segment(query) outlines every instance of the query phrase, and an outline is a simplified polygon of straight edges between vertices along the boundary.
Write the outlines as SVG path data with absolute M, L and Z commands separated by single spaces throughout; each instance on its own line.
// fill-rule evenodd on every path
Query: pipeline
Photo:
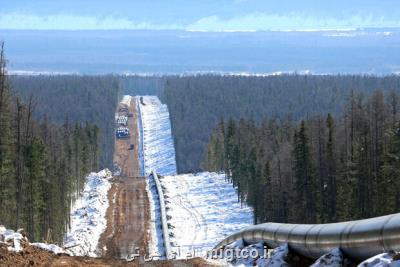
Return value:
M 166 214 L 166 210 L 164 196 L 161 185 L 157 173 L 153 170 L 150 175 L 154 181 L 156 186 L 160 208 L 160 212 L 162 231 L 164 247 L 165 257 L 167 260 L 171 258 L 171 249 L 169 235 L 167 219 Z M 144 159 L 143 150 L 144 152 L 143 143 L 144 145 L 143 138 L 143 129 L 142 116 L 140 104 L 136 96 L 136 105 L 138 113 L 139 143 L 140 141 L 139 156 L 139 166 L 142 177 L 146 174 L 145 169 Z M 142 103 L 142 96 L 141 101 Z
M 275 248 L 287 243 L 290 249 L 299 254 L 308 258 L 316 259 L 336 248 L 340 248 L 344 254 L 350 258 L 361 261 L 384 252 L 395 251 L 400 251 L 400 213 L 368 219 L 354 221 L 324 224 L 292 224 L 266 223 L 248 227 L 243 230 L 228 237 L 221 241 L 214 249 L 220 249 L 229 244 L 237 240 L 243 239 L 246 244 L 252 244 L 260 242 L 264 242 L 269 248 Z
M 161 185 L 157 173 L 153 170 L 151 176 L 153 177 L 156 186 L 160 204 L 160 213 L 162 229 L 163 238 L 164 244 L 165 256 L 167 260 L 171 258 L 172 254 L 171 253 L 171 249 L 169 236 L 168 225 L 167 220 L 165 203 L 164 196 Z
M 138 114 L 138 118 L 137 122 L 139 138 L 139 147 L 138 151 L 139 165 L 140 174 L 141 176 L 145 176 L 144 165 L 144 159 L 143 150 L 144 152 L 143 143 L 143 128 L 142 115 L 139 101 L 138 100 L 136 96 L 135 99 L 136 103 L 136 107 Z

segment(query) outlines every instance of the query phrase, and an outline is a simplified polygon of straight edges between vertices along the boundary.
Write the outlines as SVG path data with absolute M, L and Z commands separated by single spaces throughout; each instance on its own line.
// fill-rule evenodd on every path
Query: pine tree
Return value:
M 259 187 L 257 182 L 258 180 L 257 163 L 257 159 L 256 150 L 253 146 L 253 148 L 251 148 L 250 153 L 247 158 L 247 164 L 246 162 L 247 169 L 246 190 L 248 203 L 253 207 L 254 211 L 254 224 L 257 224 L 257 219 L 259 215 L 258 196 L 258 191 Z
M 328 200 L 326 208 L 327 220 L 328 222 L 332 222 L 336 221 L 336 198 L 337 198 L 336 194 L 337 190 L 336 171 L 337 163 L 336 164 L 335 145 L 335 131 L 334 120 L 330 114 L 328 114 L 326 122 L 328 130 L 327 150 L 327 182 L 326 189 Z
M 203 162 L 203 167 L 210 171 L 223 171 L 224 169 L 224 163 L 225 159 L 224 152 L 224 137 L 222 134 L 221 129 L 219 126 L 212 134 L 208 145 L 208 149 L 205 158 Z
M 14 141 L 11 129 L 10 93 L 9 86 L 7 82 L 6 71 L 6 60 L 4 54 L 4 43 L 1 43 L 0 52 L 0 218 L 5 225 L 9 225 L 11 227 L 16 227 L 17 221 L 16 223 L 15 213 L 17 204 L 15 197 L 16 188 L 15 179 L 15 170 L 13 164 L 14 156 L 12 146 Z
M 383 185 L 387 191 L 385 197 L 385 201 L 381 207 L 380 206 L 382 214 L 394 213 L 400 211 L 400 163 L 400 123 L 399 123 L 392 135 L 388 150 L 384 157 L 384 163 L 381 172 L 383 181 Z
M 77 124 L 72 130 L 67 121 L 62 127 L 53 124 L 48 120 L 48 116 L 44 112 L 42 123 L 33 117 L 35 105 L 33 95 L 29 94 L 26 105 L 22 96 L 11 97 L 13 93 L 7 81 L 3 46 L 1 46 L 0 57 L 0 223 L 5 224 L 7 228 L 23 227 L 27 230 L 30 241 L 43 241 L 43 239 L 61 241 L 69 223 L 70 204 L 74 197 L 81 191 L 85 176 L 92 170 L 96 170 L 99 165 L 99 145 L 100 131 L 96 125 L 90 124 L 83 126 Z
M 299 131 L 295 134 L 294 163 L 295 179 L 296 201 L 297 205 L 296 209 L 299 211 L 305 211 L 297 213 L 299 222 L 306 223 L 316 223 L 317 207 L 317 193 L 312 160 L 310 151 L 308 135 L 307 137 L 305 122 L 302 120 Z
M 264 184 L 262 185 L 263 187 L 264 204 L 265 210 L 264 215 L 262 218 L 263 221 L 271 220 L 275 219 L 273 217 L 273 210 L 274 206 L 273 199 L 273 193 L 270 168 L 270 163 L 267 161 L 264 167 L 263 178 Z
M 28 232 L 30 237 L 34 240 L 39 240 L 44 238 L 46 226 L 46 218 L 48 214 L 47 206 L 51 206 L 52 204 L 48 196 L 50 189 L 50 182 L 48 177 L 46 177 L 46 161 L 47 163 L 45 148 L 43 142 L 35 137 L 27 148 L 27 163 L 28 175 L 30 183 L 30 197 L 28 200 L 31 206 L 30 215 L 33 219 L 30 226 L 28 223 Z
M 235 139 L 234 141 L 235 135 L 235 122 L 231 118 L 228 122 L 225 139 L 224 145 L 225 149 L 224 157 L 225 159 L 225 172 L 228 176 L 231 180 L 232 179 L 231 175 L 232 165 L 232 158 L 234 151 L 233 152 L 234 148 Z

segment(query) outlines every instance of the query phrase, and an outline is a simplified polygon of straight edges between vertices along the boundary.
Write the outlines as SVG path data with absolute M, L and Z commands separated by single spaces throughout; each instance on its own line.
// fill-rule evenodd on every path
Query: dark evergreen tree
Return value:
M 294 170 L 295 174 L 294 181 L 296 193 L 295 202 L 298 210 L 302 210 L 303 212 L 298 214 L 298 220 L 307 223 L 316 223 L 317 205 L 317 193 L 314 172 L 310 150 L 309 141 L 306 130 L 305 122 L 302 120 L 299 131 L 295 135 L 294 139 L 295 144 L 294 151 Z
M 328 114 L 326 122 L 328 131 L 327 149 L 326 147 L 327 153 L 326 161 L 327 167 L 327 182 L 326 187 L 324 184 L 324 190 L 326 194 L 327 201 L 323 209 L 326 209 L 325 214 L 327 214 L 327 218 L 323 221 L 331 222 L 337 220 L 336 209 L 336 202 L 337 194 L 336 196 L 337 188 L 337 176 L 336 178 L 337 172 L 336 148 L 335 135 L 335 129 L 334 120 L 332 116 Z

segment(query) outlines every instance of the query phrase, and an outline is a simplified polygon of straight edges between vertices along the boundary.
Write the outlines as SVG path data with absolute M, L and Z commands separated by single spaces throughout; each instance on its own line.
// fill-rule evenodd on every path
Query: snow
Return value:
M 284 261 L 290 252 L 287 244 L 274 249 L 270 255 L 266 255 L 265 250 L 262 243 L 259 243 L 247 246 L 244 245 L 242 240 L 238 240 L 224 247 L 225 261 L 226 265 L 237 267 L 257 266 L 260 267 L 279 267 L 290 266 Z M 358 267 L 400 267 L 400 259 L 393 259 L 398 257 L 398 254 L 393 252 L 391 253 L 383 253 L 366 260 L 358 265 Z M 343 266 L 344 256 L 340 249 L 337 248 L 322 256 L 313 264 L 309 267 L 339 267 Z M 258 252 L 259 257 L 255 259 L 250 258 L 244 259 L 236 256 L 242 252 L 236 252 L 233 257 L 228 258 L 231 254 L 225 252 L 230 249 L 242 251 L 244 250 L 248 252 L 255 248 Z
M 266 259 L 267 250 L 263 248 L 265 246 L 261 243 L 256 243 L 240 249 L 243 251 L 246 251 L 246 254 L 251 255 L 257 255 L 257 258 L 250 257 L 244 258 L 243 259 L 239 258 L 232 262 L 230 262 L 231 267 L 232 266 L 254 266 L 254 262 L 255 263 L 259 266 L 269 266 L 267 265 L 266 265 L 270 259 Z M 255 250 L 258 253 L 254 254 Z
M 238 240 L 226 246 L 223 253 L 225 265 L 229 266 L 240 267 L 254 266 L 263 267 L 287 267 L 289 266 L 285 260 L 289 253 L 289 249 L 287 244 L 281 246 L 274 249 L 270 253 L 264 245 L 263 243 L 258 243 L 246 246 L 244 246 L 243 240 Z
M 225 175 L 221 173 L 215 173 L 203 172 L 203 173 L 168 176 L 160 178 L 161 183 L 164 188 L 164 192 L 166 203 L 168 222 L 173 228 L 169 230 L 171 234 L 172 250 L 178 254 L 177 257 L 185 258 L 188 253 L 196 253 L 197 256 L 205 256 L 206 252 L 211 249 L 220 241 L 229 235 L 234 233 L 245 227 L 251 225 L 253 221 L 253 210 L 244 204 L 242 208 L 240 203 L 238 203 L 237 194 L 231 183 L 225 180 Z
M 130 106 L 131 100 L 133 98 L 129 95 L 124 95 L 121 101 L 121 103 L 127 106 Z
M 270 258 L 261 258 L 256 261 L 258 267 L 286 267 L 290 266 L 286 263 L 285 259 L 289 253 L 288 245 L 286 243 L 285 245 L 275 248 L 272 253 L 272 257 Z
M 311 267 L 340 267 L 343 265 L 343 261 L 344 259 L 343 254 L 339 248 L 337 248 L 326 254 L 320 257 Z
M 149 246 L 149 255 L 164 255 L 165 251 L 164 250 L 163 237 L 161 229 L 162 226 L 160 216 L 161 218 L 160 212 L 160 208 L 157 191 L 154 179 L 148 179 L 147 188 L 148 193 L 149 191 L 150 207 L 150 232 L 151 238 Z
M 174 145 L 171 132 L 171 128 L 168 109 L 166 105 L 162 104 L 157 96 L 143 96 L 143 101 L 145 105 L 139 104 L 142 124 L 143 138 L 144 169 L 145 175 L 149 175 L 155 169 L 159 175 L 173 175 L 177 173 L 176 166 Z
M 154 170 L 163 175 L 169 175 L 176 174 L 175 151 L 172 136 L 168 110 L 166 105 L 163 105 L 156 96 L 136 96 L 136 102 L 139 113 L 138 125 L 140 138 L 139 164 L 142 175 L 148 176 Z M 150 207 L 150 216 L 151 220 L 150 233 L 151 238 L 149 242 L 149 251 L 150 255 L 164 255 L 164 244 L 160 215 L 160 205 L 157 191 L 153 179 L 148 179 L 148 187 Z
M 136 97 L 136 107 L 138 114 L 137 125 L 138 129 L 139 141 L 139 149 L 138 153 L 139 167 L 139 171 L 141 176 L 145 176 L 144 171 L 144 162 L 143 145 L 144 147 L 143 140 L 143 135 L 142 114 L 140 106 L 141 106 L 140 101 L 139 102 L 140 97 Z
M 71 227 L 69 231 L 66 235 L 64 245 L 72 255 L 96 257 L 97 256 L 96 251 L 99 238 L 105 229 L 107 224 L 105 216 L 106 216 L 106 211 L 109 205 L 108 196 L 108 191 L 111 187 L 110 179 L 113 177 L 108 168 L 97 173 L 92 173 L 87 176 L 85 186 L 83 191 L 73 207 L 71 213 Z
M 25 234 L 25 232 L 22 228 L 15 232 L 15 231 L 11 229 L 7 229 L 4 225 L 0 225 L 0 243 L 2 243 L 6 244 L 8 251 L 19 252 L 23 250 L 23 248 L 22 244 L 29 244 L 29 242 Z
M 358 267 L 400 267 L 400 260 L 394 260 L 393 258 L 394 254 L 392 253 L 383 253 L 366 260 L 358 265 Z
M 29 241 L 25 235 L 23 229 L 19 229 L 16 233 L 15 231 L 10 229 L 6 229 L 3 225 L 0 225 L 0 243 L 5 243 L 8 251 L 16 252 L 20 252 L 24 250 L 22 244 L 38 247 L 45 250 L 49 251 L 57 255 L 58 254 L 68 254 L 64 249 L 54 244 L 36 243 L 29 243 Z
M 198 256 L 203 255 L 217 243 L 225 237 L 253 223 L 253 211 L 245 205 L 243 209 L 237 199 L 237 194 L 231 183 L 225 180 L 225 174 L 207 173 L 177 175 L 174 146 L 168 110 L 166 105 L 162 104 L 156 96 L 142 96 L 142 102 L 139 95 L 135 100 L 139 109 L 139 126 L 141 137 L 141 145 L 144 157 L 140 157 L 143 167 L 143 174 L 148 176 L 153 170 L 164 177 L 160 179 L 163 188 L 166 205 L 169 229 L 173 252 L 178 253 L 177 257 L 185 258 L 188 253 L 194 253 Z M 148 185 L 151 210 L 151 231 L 150 254 L 163 254 L 163 241 L 160 220 L 160 207 L 157 192 L 153 180 L 149 179 Z
M 29 245 L 33 246 L 49 251 L 57 255 L 60 254 L 66 254 L 67 252 L 62 248 L 58 246 L 53 244 L 37 243 L 32 243 Z
M 23 238 L 22 234 L 9 229 L 4 230 L 6 231 L 0 232 L 0 233 L 4 238 L 4 242 L 12 245 L 7 247 L 9 251 L 18 252 L 22 251 L 21 241 Z

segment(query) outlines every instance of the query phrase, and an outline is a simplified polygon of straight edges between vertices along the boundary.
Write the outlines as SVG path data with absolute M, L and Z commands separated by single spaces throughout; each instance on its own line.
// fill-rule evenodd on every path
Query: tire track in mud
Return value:
M 121 174 L 113 179 L 112 187 L 109 192 L 109 201 L 110 205 L 107 211 L 107 226 L 105 231 L 100 237 L 98 249 L 100 256 L 107 258 L 125 258 L 137 252 L 138 247 L 142 259 L 148 251 L 148 247 L 149 237 L 148 232 L 150 220 L 150 206 L 146 188 L 146 180 L 140 176 L 138 157 L 139 139 L 137 123 L 137 115 L 135 101 L 132 97 L 130 108 L 129 109 L 133 116 L 128 117 L 128 125 L 131 135 L 129 139 L 115 139 L 114 163 L 119 166 L 121 170 Z M 133 143 L 133 149 L 129 149 Z

